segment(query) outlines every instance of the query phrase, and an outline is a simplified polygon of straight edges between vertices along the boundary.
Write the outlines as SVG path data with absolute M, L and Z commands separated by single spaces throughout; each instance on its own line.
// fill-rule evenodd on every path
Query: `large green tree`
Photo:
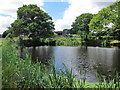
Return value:
M 118 29 L 120 29 L 120 27 L 118 27 L 119 25 L 119 19 L 118 15 L 119 17 L 118 12 L 119 8 L 118 10 L 119 3 L 117 2 L 114 3 L 109 6 L 105 8 L 104 8 L 97 13 L 99 14 L 96 14 L 90 22 L 89 26 L 92 31 L 93 32 L 98 36 L 96 37 L 105 36 L 116 36 L 117 35 L 118 37 Z
M 89 13 L 86 13 L 82 14 L 76 18 L 75 22 L 73 22 L 72 26 L 72 30 L 71 28 L 72 32 L 79 33 L 81 37 L 87 39 L 87 35 L 89 34 L 90 30 L 89 29 L 89 25 L 87 24 L 89 24 L 91 19 L 93 18 L 93 14 Z
M 51 36 L 52 34 L 53 36 L 54 25 L 52 21 L 52 18 L 45 12 L 36 5 L 29 4 L 31 5 L 23 5 L 22 7 L 18 8 L 17 15 L 17 20 L 14 21 L 11 25 L 10 29 L 12 29 L 15 35 L 19 36 L 22 35 L 30 37 L 33 39 L 46 38 Z

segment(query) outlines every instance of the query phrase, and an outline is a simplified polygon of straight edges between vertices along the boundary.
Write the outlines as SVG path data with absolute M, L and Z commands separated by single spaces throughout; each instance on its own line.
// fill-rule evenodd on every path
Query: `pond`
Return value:
M 104 77 L 110 76 L 113 70 L 116 69 L 119 73 L 120 71 L 120 49 L 116 48 L 110 48 L 92 47 L 82 47 L 76 46 L 78 47 L 66 46 L 42 46 L 38 47 L 28 47 L 24 48 L 24 51 L 28 51 L 32 56 L 33 61 L 34 60 L 37 59 L 42 62 L 45 63 L 49 62 L 50 63 L 54 65 L 58 69 L 65 69 L 65 67 L 69 70 L 72 68 L 74 76 L 75 74 L 77 79 L 78 78 L 82 79 L 84 76 L 85 75 L 80 75 L 80 70 L 84 71 L 82 72 L 87 72 L 86 75 L 86 81 L 91 82 L 95 82 L 99 80 L 96 78 L 96 74 L 98 73 L 102 75 Z M 65 65 L 64 67 L 64 63 Z

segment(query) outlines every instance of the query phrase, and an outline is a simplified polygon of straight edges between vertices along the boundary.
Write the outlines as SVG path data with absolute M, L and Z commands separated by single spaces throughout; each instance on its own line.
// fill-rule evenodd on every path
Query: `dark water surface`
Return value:
M 87 71 L 87 75 L 86 73 L 87 78 L 86 81 L 93 82 L 98 81 L 96 77 L 97 72 L 98 73 L 105 77 L 110 75 L 111 71 L 115 69 L 119 72 L 120 72 L 120 49 L 116 48 L 110 48 L 92 47 L 81 47 L 61 46 L 42 46 L 38 47 L 34 47 L 36 48 L 31 47 L 27 47 L 23 50 L 27 51 L 32 54 L 32 57 L 34 61 L 36 58 L 40 61 L 44 63 L 47 63 L 48 61 L 52 64 L 53 64 L 59 69 L 65 69 L 64 64 L 63 66 L 63 62 L 69 70 L 72 68 L 74 76 L 75 74 L 77 78 L 83 78 L 83 75 L 80 75 L 79 72 L 81 68 L 83 72 L 86 71 Z

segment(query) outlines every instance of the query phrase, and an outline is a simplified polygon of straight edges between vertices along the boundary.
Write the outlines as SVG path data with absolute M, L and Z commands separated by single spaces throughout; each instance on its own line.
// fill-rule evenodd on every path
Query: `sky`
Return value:
M 53 19 L 53 21 L 55 25 L 55 30 L 58 31 L 62 31 L 63 29 L 67 29 L 71 28 L 71 24 L 75 21 L 76 17 L 82 14 L 83 13 L 91 13 L 95 14 L 100 10 L 103 8 L 104 8 L 115 2 L 117 0 L 0 0 L 0 5 L 1 3 L 0 8 L 0 34 L 2 34 L 6 29 L 7 31 L 7 27 L 9 27 L 12 22 L 17 19 L 17 14 L 16 12 L 20 6 L 21 8 L 25 3 L 26 5 L 31 4 L 35 4 L 41 8 L 43 10 L 49 14 Z

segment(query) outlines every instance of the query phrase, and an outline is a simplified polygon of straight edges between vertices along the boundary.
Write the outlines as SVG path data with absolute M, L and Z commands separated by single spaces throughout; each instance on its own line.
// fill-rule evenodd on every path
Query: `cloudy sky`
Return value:
M 0 0 L 0 34 L 4 32 L 11 23 L 16 19 L 17 15 L 16 10 L 17 12 L 17 9 L 25 4 L 37 4 L 37 6 L 38 6 L 49 14 L 53 19 L 55 26 L 55 30 L 60 31 L 66 28 L 70 28 L 71 25 L 74 20 L 75 20 L 76 16 L 78 16 L 82 14 L 83 13 L 96 13 L 103 8 L 108 6 L 117 0 Z

